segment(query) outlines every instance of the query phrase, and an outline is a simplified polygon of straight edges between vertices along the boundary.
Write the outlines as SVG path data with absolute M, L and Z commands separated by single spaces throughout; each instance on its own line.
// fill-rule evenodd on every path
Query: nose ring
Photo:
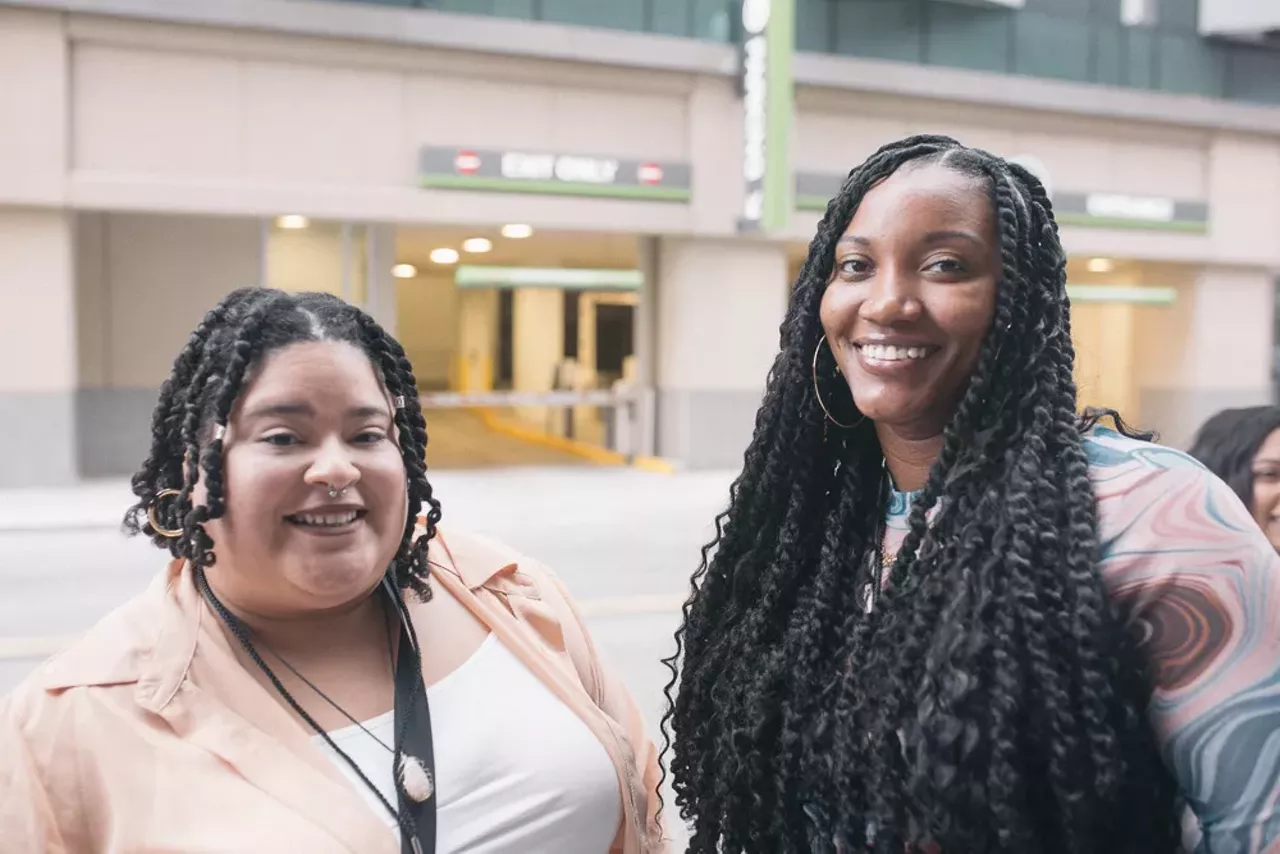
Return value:
M 328 497 L 332 499 L 344 496 L 350 485 L 339 487 L 332 484 L 328 484 Z

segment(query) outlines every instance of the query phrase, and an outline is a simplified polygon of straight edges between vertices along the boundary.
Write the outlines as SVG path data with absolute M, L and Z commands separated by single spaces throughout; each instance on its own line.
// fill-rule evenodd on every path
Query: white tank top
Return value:
M 583 721 L 538 679 L 491 633 L 465 663 L 428 689 L 436 769 L 437 854 L 540 854 L 606 854 L 615 837 L 623 814 L 616 772 L 607 751 Z M 388 712 L 363 723 L 376 741 L 355 725 L 328 733 L 335 743 L 354 760 L 392 805 L 396 804 L 389 747 L 394 743 L 394 712 Z M 391 829 L 399 833 L 394 819 L 346 763 L 318 735 L 313 738 Z

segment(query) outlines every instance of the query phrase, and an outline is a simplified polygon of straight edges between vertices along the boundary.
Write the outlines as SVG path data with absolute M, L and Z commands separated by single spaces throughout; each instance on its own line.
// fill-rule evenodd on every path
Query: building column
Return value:
M 659 237 L 643 236 L 637 240 L 638 266 L 642 274 L 642 283 L 634 316 L 634 357 L 635 371 L 633 381 L 636 398 L 627 432 L 631 443 L 625 452 L 643 456 L 655 456 L 657 452 L 656 407 L 657 317 L 659 265 Z
M 70 215 L 63 210 L 0 208 L 0 297 L 14 309 L 0 316 L 0 423 L 4 424 L 5 441 L 0 443 L 0 488 L 65 485 L 77 479 L 75 399 L 77 380 L 76 307 Z
M 778 351 L 778 329 L 786 309 L 788 264 L 784 246 L 764 242 L 660 238 L 657 246 L 656 319 L 657 454 L 693 469 L 741 467 L 743 454 L 749 442 L 768 372 Z
M 1215 267 L 1204 268 L 1190 285 L 1179 288 L 1177 309 L 1169 315 L 1158 335 L 1171 343 L 1164 349 L 1161 374 L 1140 391 L 1144 425 L 1159 430 L 1162 443 L 1185 449 L 1205 419 L 1225 408 L 1270 404 L 1273 400 L 1273 319 L 1275 315 L 1275 281 L 1267 269 Z
M 351 301 L 360 306 L 371 316 L 392 336 L 397 335 L 398 299 L 396 280 L 391 273 L 396 261 L 396 229 L 394 225 L 370 224 L 365 228 L 365 244 L 364 248 L 365 266 L 362 287 L 357 287 L 352 294 Z

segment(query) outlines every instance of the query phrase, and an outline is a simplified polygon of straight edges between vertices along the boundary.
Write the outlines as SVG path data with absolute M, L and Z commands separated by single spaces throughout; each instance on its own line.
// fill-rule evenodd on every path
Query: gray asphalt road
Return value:
M 677 611 L 714 516 L 727 499 L 728 473 L 653 474 L 621 469 L 577 468 L 443 472 L 432 477 L 445 511 L 444 524 L 494 536 L 555 568 L 582 607 L 601 652 L 621 672 L 657 735 L 667 673 L 658 660 L 671 651 Z M 164 563 L 165 555 L 144 541 L 126 539 L 109 525 L 128 500 L 123 483 L 118 490 L 104 484 L 77 498 L 86 522 L 40 530 L 0 531 L 0 695 L 6 692 L 44 656 L 143 588 Z M 675 827 L 672 834 L 680 841 L 684 835 Z

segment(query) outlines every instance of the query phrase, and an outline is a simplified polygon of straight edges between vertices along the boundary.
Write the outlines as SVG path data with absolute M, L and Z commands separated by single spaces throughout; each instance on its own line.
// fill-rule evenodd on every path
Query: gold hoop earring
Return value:
M 865 421 L 865 414 L 852 424 L 844 424 L 834 418 L 823 399 L 822 393 L 819 385 L 817 371 L 818 359 L 822 345 L 827 341 L 824 333 L 815 348 L 812 363 L 812 378 L 816 398 L 827 420 L 836 426 L 843 429 L 852 429 Z M 839 369 L 837 362 L 837 373 Z
M 181 490 L 171 489 L 166 489 L 157 493 L 147 508 L 147 515 L 150 526 L 155 533 L 167 539 L 175 539 L 183 536 L 185 532 L 182 528 L 174 529 L 163 528 L 160 524 L 156 512 L 156 506 L 159 501 L 168 497 L 181 495 Z

